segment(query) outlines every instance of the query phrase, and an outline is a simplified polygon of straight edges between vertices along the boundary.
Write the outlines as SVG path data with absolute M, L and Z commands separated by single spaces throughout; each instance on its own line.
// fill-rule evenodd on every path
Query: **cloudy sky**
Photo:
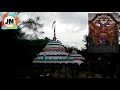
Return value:
M 88 35 L 88 16 L 88 12 L 22 12 L 22 13 L 19 14 L 19 18 L 21 21 L 26 20 L 29 18 L 35 18 L 36 16 L 40 16 L 41 20 L 40 18 L 40 23 L 43 23 L 44 25 L 43 29 L 42 29 L 45 33 L 41 35 L 42 34 L 38 34 L 39 38 L 41 38 L 48 37 L 52 39 L 53 37 L 53 32 L 54 30 L 52 28 L 52 24 L 56 19 L 56 36 L 58 40 L 59 40 L 65 45 L 78 47 L 80 50 L 82 46 L 83 48 L 85 44 L 82 40 L 84 35 Z M 25 31 L 30 34 L 31 34 L 33 33 L 27 30 L 23 29 Z M 98 12 L 89 12 L 89 13 L 96 13 Z M 104 12 L 100 12 L 98 13 L 103 13 Z M 108 11 L 107 13 L 109 13 Z

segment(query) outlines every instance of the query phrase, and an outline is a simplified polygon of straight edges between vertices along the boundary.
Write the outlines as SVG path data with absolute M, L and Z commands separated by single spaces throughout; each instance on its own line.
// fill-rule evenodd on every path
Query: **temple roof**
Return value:
M 82 61 L 33 61 L 33 63 L 61 63 L 59 64 L 66 63 L 64 64 L 70 63 L 68 64 L 72 63 L 74 63 L 72 64 L 76 63 L 80 65 L 80 64 L 84 62 Z
M 56 48 L 54 47 L 59 48 L 57 47 L 63 48 L 63 46 L 61 45 L 46 45 L 45 48 Z
M 37 63 L 53 63 L 51 62 L 58 63 L 77 63 L 81 64 L 82 62 L 80 59 L 83 59 L 81 54 L 77 54 L 77 51 L 75 50 L 72 51 L 71 54 L 66 52 L 64 47 L 61 42 L 62 41 L 56 40 L 55 28 L 54 30 L 54 37 L 52 41 L 51 39 L 50 43 L 49 41 L 43 50 L 43 52 L 41 52 L 36 56 L 39 56 L 34 59 L 36 60 L 32 62 Z M 77 58 L 79 59 L 74 59 L 73 59 L 74 57 Z
M 78 53 L 75 49 L 73 50 L 72 50 L 71 54 L 77 54 Z
M 48 44 L 54 44 L 52 43 L 58 44 L 62 44 L 61 41 L 57 40 L 57 41 L 50 40 L 52 41 L 48 42 Z
M 68 55 L 68 53 L 66 52 L 53 52 L 55 51 L 51 52 L 45 51 L 47 52 L 41 52 L 37 55 Z

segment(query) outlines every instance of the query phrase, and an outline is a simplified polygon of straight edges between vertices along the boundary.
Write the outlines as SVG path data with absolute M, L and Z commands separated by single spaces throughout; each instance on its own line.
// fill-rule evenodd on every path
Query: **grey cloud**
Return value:
M 44 26 L 49 27 L 51 27 L 52 24 L 55 19 L 57 23 L 57 21 L 58 21 L 63 24 L 66 24 L 68 26 L 74 25 L 73 29 L 70 30 L 69 28 L 69 31 L 74 32 L 75 27 L 79 27 L 79 30 L 75 30 L 77 31 L 82 30 L 86 27 L 88 22 L 87 21 L 87 16 L 86 18 L 87 14 L 86 13 L 74 12 L 27 12 L 26 14 L 30 17 L 34 18 L 36 16 L 40 16 L 41 17 L 41 21 L 39 22 L 44 23 Z
M 74 23 L 74 26 L 80 26 L 81 29 L 84 29 L 86 26 L 88 22 L 87 19 L 87 14 L 86 13 L 74 12 L 58 12 L 57 14 L 56 12 L 57 18 L 61 23 L 65 23 L 69 25 L 73 25 Z
M 88 22 L 87 17 L 87 13 L 75 12 L 29 12 L 25 14 L 28 14 L 26 15 L 33 18 L 37 16 L 40 16 L 41 17 L 41 21 L 39 22 L 44 23 L 45 33 L 44 35 L 39 35 L 39 37 L 44 37 L 46 36 L 52 38 L 53 34 L 52 27 L 51 29 L 53 21 L 56 20 L 56 22 L 58 21 L 59 23 L 57 25 L 59 26 L 60 23 L 60 26 L 62 26 L 59 28 L 64 27 L 63 30 L 57 29 L 57 30 L 56 29 L 56 33 L 58 40 L 62 41 L 65 45 L 74 46 L 78 46 L 76 47 L 80 48 L 84 46 L 84 43 L 82 41 L 83 37 L 82 39 L 83 35 L 79 33 L 81 33 L 82 30 L 82 32 L 84 31 L 86 27 Z M 59 30 L 61 31 L 57 31 L 58 30 Z M 70 42 L 69 40 L 70 38 Z

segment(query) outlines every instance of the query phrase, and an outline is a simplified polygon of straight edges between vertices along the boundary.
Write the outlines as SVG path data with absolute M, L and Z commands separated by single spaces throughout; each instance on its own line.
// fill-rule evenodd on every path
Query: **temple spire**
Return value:
M 57 26 L 53 24 L 57 23 L 56 22 L 55 20 L 52 25 L 52 30 L 53 28 L 54 25 L 54 34 L 53 39 L 55 42 L 57 38 L 56 37 L 55 27 Z

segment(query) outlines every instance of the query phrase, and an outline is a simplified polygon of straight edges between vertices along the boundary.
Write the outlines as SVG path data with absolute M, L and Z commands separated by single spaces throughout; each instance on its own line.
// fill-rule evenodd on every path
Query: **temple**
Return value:
M 64 47 L 61 42 L 62 41 L 57 40 L 55 30 L 55 26 L 54 28 L 54 33 L 53 40 L 52 40 L 49 42 L 48 43 L 45 47 L 44 49 L 43 47 L 43 52 L 39 52 L 41 53 L 37 54 L 37 56 L 33 61 L 33 63 L 76 63 L 80 65 L 82 63 L 84 62 L 82 61 L 86 59 L 82 56 L 82 55 L 77 53 L 77 51 L 73 49 L 74 50 L 70 53 L 67 53 Z

